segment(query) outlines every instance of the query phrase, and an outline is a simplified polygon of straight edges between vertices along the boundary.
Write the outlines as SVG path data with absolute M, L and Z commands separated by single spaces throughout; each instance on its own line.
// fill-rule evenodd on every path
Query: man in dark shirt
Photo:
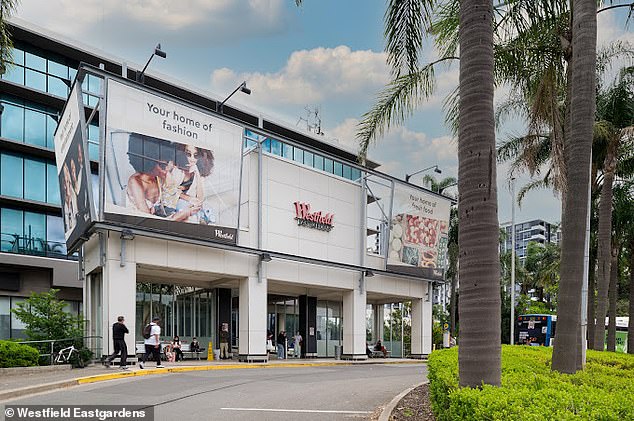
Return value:
M 128 369 L 126 362 L 127 362 L 127 346 L 124 339 L 125 334 L 129 333 L 129 329 L 125 326 L 124 321 L 125 321 L 123 316 L 119 316 L 117 322 L 112 325 L 113 339 L 114 347 L 114 351 L 111 355 L 107 357 L 104 363 L 106 367 L 110 367 L 113 359 L 120 353 L 121 353 L 120 365 L 121 369 L 126 370 Z

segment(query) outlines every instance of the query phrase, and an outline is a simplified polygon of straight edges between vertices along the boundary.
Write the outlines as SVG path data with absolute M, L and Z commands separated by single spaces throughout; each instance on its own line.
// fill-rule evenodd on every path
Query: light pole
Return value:
M 247 88 L 246 81 L 243 81 L 240 85 L 223 100 L 217 107 L 218 108 L 220 113 L 222 113 L 224 104 L 239 90 L 247 95 L 251 95 L 251 89 Z
M 432 166 L 431 166 L 415 172 L 411 174 L 406 174 L 405 179 L 406 182 L 409 182 L 411 176 L 427 171 L 433 168 L 435 173 L 440 174 L 443 172 L 439 169 L 438 165 L 434 165 Z
M 510 335 L 510 344 L 514 346 L 514 330 L 515 308 L 515 191 L 514 184 L 515 178 L 511 178 L 510 182 L 511 184 L 512 208 L 511 233 L 512 250 L 511 257 L 511 300 Z
M 144 74 L 146 70 L 154 56 L 156 56 L 160 57 L 164 59 L 166 58 L 166 54 L 165 52 L 161 50 L 161 45 L 159 42 L 155 48 L 154 52 L 152 54 L 145 65 L 141 72 L 136 74 L 136 81 L 142 84 L 144 83 Z

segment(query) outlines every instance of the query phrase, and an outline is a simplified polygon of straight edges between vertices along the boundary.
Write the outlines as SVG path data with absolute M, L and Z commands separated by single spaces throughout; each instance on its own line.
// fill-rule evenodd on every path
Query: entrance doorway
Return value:
M 343 330 L 342 303 L 334 301 L 323 301 L 317 300 L 317 327 L 316 331 L 317 341 L 317 357 L 335 357 L 335 346 L 343 346 Z

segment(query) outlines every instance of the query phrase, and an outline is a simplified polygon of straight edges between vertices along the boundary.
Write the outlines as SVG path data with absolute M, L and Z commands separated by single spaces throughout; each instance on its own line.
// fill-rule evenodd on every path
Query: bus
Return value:
M 616 352 L 623 353 L 627 353 L 628 329 L 629 317 L 625 317 L 617 316 L 616 319 Z M 605 348 L 607 351 L 607 333 L 609 317 L 606 317 L 605 321 L 606 331 L 606 335 Z
M 515 343 L 519 345 L 546 346 L 552 346 L 556 328 L 557 316 L 548 314 L 526 314 L 518 316 L 516 323 L 515 334 Z

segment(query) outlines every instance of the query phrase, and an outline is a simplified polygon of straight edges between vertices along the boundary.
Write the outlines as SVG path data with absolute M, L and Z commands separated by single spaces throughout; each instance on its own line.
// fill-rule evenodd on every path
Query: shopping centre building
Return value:
M 187 342 L 194 336 L 216 347 L 220 325 L 229 327 L 232 347 L 241 361 L 267 361 L 267 338 L 284 331 L 303 335 L 302 356 L 331 357 L 341 351 L 343 358 L 366 359 L 366 345 L 382 338 L 394 356 L 425 357 L 432 349 L 432 286 L 444 279 L 450 200 L 380 172 L 378 163 L 357 164 L 355 153 L 337 143 L 277 122 L 260 113 L 237 108 L 195 88 L 148 73 L 139 84 L 138 68 L 56 36 L 14 21 L 15 62 L 2 77 L 1 167 L 2 247 L 0 273 L 11 272 L 15 291 L 7 292 L 0 284 L 0 301 L 6 296 L 24 297 L 33 289 L 28 271 L 43 270 L 41 284 L 62 289 L 64 294 L 83 294 L 81 310 L 87 321 L 87 336 L 101 338 L 90 345 L 103 355 L 111 351 L 110 325 L 123 314 L 131 332 L 128 347 L 133 349 L 144 325 L 158 314 L 166 336 L 178 335 Z M 9 190 L 3 177 L 15 176 L 19 159 L 23 186 L 21 192 Z M 20 246 L 19 237 L 26 244 L 56 242 L 61 253 Z M 42 215 L 47 224 L 34 230 L 31 214 Z M 68 251 L 79 263 L 65 257 Z M 44 189 L 35 199 L 33 190 Z

